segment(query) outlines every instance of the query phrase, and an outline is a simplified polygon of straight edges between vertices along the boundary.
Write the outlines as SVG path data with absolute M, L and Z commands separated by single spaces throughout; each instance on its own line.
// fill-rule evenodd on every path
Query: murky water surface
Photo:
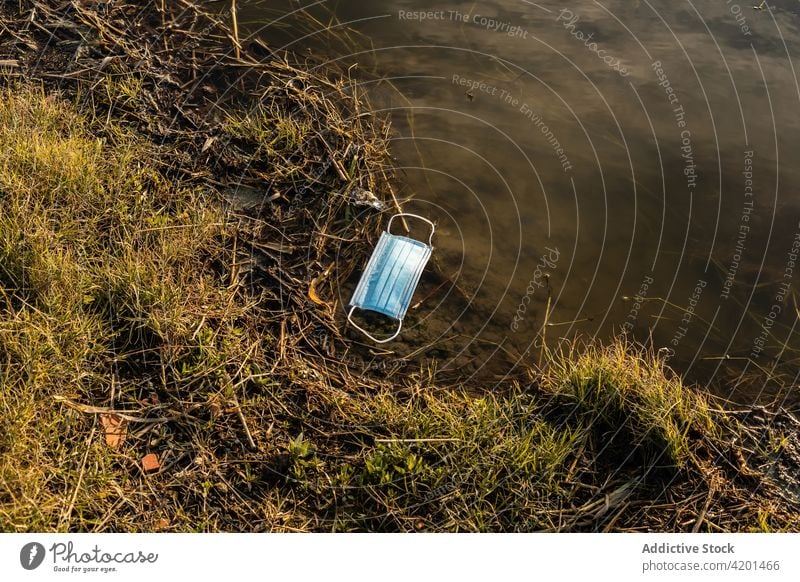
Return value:
M 796 289 L 800 283 L 800 138 L 800 88 L 797 57 L 800 52 L 800 2 L 774 0 L 759 11 L 747 3 L 647 0 L 557 1 L 491 0 L 481 2 L 397 0 L 317 2 L 311 8 L 319 23 L 293 12 L 308 2 L 240 2 L 239 19 L 245 33 L 257 34 L 271 44 L 322 55 L 352 69 L 394 125 L 393 151 L 401 168 L 403 207 L 439 221 L 434 261 L 414 297 L 426 299 L 410 313 L 398 355 L 413 354 L 416 362 L 439 356 L 440 374 L 496 382 L 538 354 L 543 323 L 549 345 L 575 334 L 608 338 L 622 331 L 671 351 L 671 364 L 683 374 L 737 399 L 753 400 L 763 385 L 754 372 L 773 371 L 791 383 L 798 356 Z M 352 43 L 332 43 L 324 28 L 330 21 L 322 7 L 334 12 L 340 32 L 349 28 Z

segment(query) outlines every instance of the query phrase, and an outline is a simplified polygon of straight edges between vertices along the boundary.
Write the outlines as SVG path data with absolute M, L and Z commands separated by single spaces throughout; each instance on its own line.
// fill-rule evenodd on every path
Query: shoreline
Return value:
M 353 193 L 366 190 L 392 208 L 388 122 L 374 117 L 353 80 L 340 70 L 319 71 L 291 54 L 276 54 L 261 41 L 241 42 L 227 24 L 186 0 L 167 12 L 116 4 L 103 14 L 79 5 L 58 13 L 50 0 L 34 0 L 0 8 L 4 23 L 14 33 L 0 44 L 3 66 L 0 141 L 9 153 L 0 168 L 0 344 L 0 393 L 7 412 L 0 423 L 0 531 L 800 531 L 800 422 L 789 413 L 756 406 L 726 411 L 716 400 L 685 385 L 658 354 L 631 344 L 548 346 L 533 378 L 511 378 L 502 392 L 484 393 L 476 386 L 436 386 L 428 368 L 376 364 L 344 332 L 338 289 L 367 258 L 384 216 Z

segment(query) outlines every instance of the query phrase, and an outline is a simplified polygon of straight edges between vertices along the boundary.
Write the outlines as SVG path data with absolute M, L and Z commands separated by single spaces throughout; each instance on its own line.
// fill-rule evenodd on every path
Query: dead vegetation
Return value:
M 486 395 L 475 387 L 436 387 L 424 366 L 380 366 L 385 358 L 351 342 L 345 330 L 338 290 L 369 252 L 383 215 L 360 200 L 366 190 L 393 207 L 387 124 L 374 117 L 347 73 L 296 62 L 260 43 L 242 43 L 220 19 L 183 0 L 164 11 L 125 4 L 27 0 L 0 8 L 4 35 L 0 47 L 4 73 L 0 107 L 0 422 L 0 530 L 5 531 L 702 531 L 797 530 L 798 422 L 790 415 L 762 410 L 725 412 L 677 379 L 657 355 L 619 342 L 608 348 L 570 346 L 546 356 L 537 379 Z

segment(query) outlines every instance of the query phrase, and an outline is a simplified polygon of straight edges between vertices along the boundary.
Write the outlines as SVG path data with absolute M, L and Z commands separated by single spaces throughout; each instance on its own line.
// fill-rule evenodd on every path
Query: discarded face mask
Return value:
M 361 277 L 349 305 L 348 321 L 357 329 L 377 343 L 386 343 L 396 338 L 401 331 L 402 323 L 423 270 L 431 256 L 433 248 L 431 244 L 435 226 L 430 220 L 413 214 L 399 213 L 390 219 L 385 232 L 383 232 Z M 378 339 L 356 324 L 351 318 L 356 308 L 363 310 L 373 311 L 398 320 L 397 330 L 392 336 L 385 339 Z M 414 218 L 428 223 L 432 230 L 427 244 L 408 237 L 390 234 L 391 226 L 394 219 L 403 216 Z

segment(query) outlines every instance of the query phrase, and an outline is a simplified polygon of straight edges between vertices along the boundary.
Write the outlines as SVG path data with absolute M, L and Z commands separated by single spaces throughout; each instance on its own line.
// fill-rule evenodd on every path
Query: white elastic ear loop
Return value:
M 431 232 L 429 238 L 428 246 L 432 246 L 432 238 L 434 234 L 435 230 L 435 224 L 428 219 L 418 215 L 409 213 L 399 213 L 392 216 L 389 221 L 387 225 L 386 232 L 390 233 L 391 225 L 394 219 L 402 216 L 415 218 L 425 222 L 431 226 Z
M 401 330 L 402 326 L 402 320 L 398 320 L 399 322 L 397 330 L 392 336 L 386 339 L 378 339 L 373 336 L 367 331 L 354 322 L 352 318 L 352 315 L 357 306 L 352 306 L 348 314 L 348 321 L 357 329 L 373 341 L 380 344 L 388 342 L 396 338 L 399 334 Z

